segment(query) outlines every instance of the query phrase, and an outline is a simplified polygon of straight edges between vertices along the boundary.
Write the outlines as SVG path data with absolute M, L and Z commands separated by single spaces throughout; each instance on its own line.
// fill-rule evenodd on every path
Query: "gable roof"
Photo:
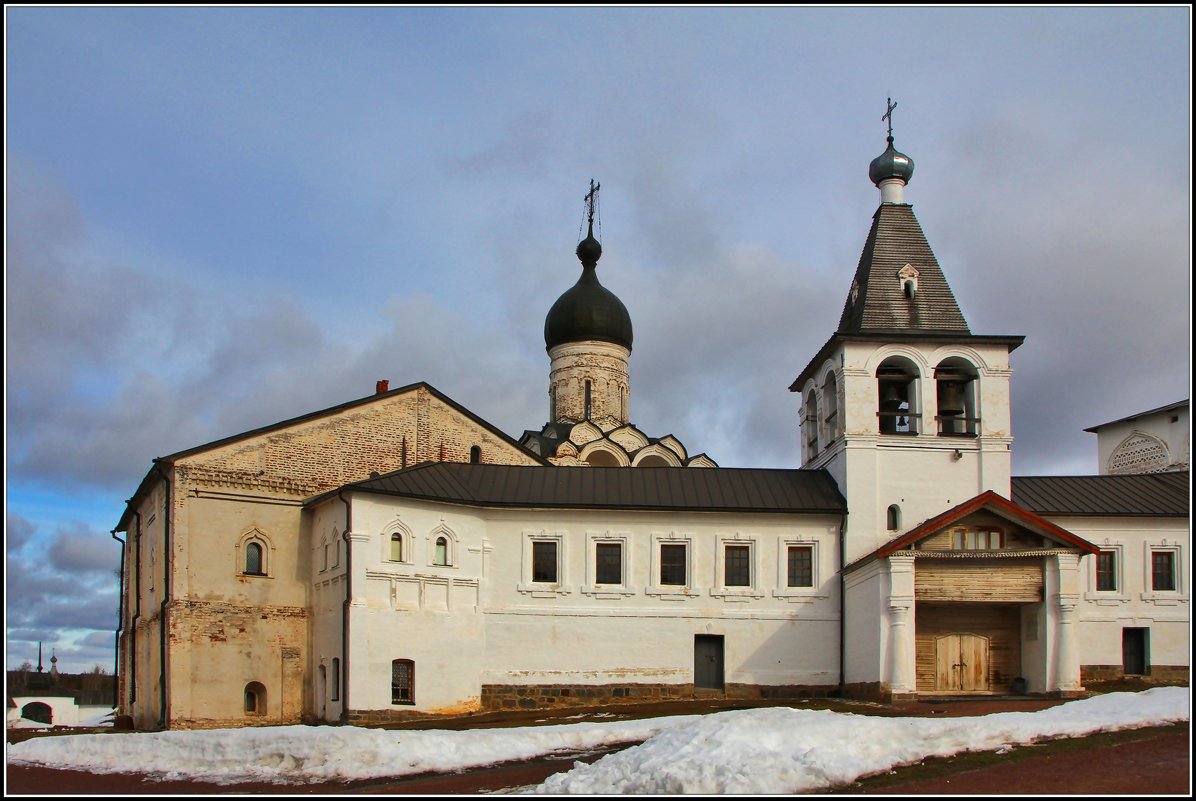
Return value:
M 315 496 L 305 503 L 310 506 L 340 492 L 357 491 L 471 506 L 526 508 L 557 508 L 721 512 L 807 513 L 845 514 L 847 504 L 830 475 L 824 470 L 799 470 L 714 468 L 688 470 L 671 467 L 596 467 L 547 470 L 524 466 L 450 463 L 421 464 Z
M 1013 522 L 1038 531 L 1051 538 L 1090 553 L 1097 553 L 1099 549 L 1091 543 L 990 490 L 962 503 L 923 523 L 857 561 L 853 565 L 878 558 L 884 558 L 950 526 L 968 516 L 982 509 L 991 511 Z
M 484 419 L 425 382 L 417 382 L 395 389 L 378 393 L 261 427 L 196 446 L 162 457 L 161 461 L 170 462 L 205 451 L 328 416 L 421 389 L 489 431 L 509 444 L 544 463 L 548 462 Z
M 1127 422 L 1144 417 L 1160 413 L 1189 407 L 1189 399 L 1184 400 L 1152 409 L 1147 411 L 1141 412 L 1084 429 L 1087 432 L 1096 433 L 1102 428 L 1124 422 Z
M 142 480 L 134 494 L 126 501 L 126 507 L 113 531 L 126 531 L 131 519 L 135 505 L 153 483 L 167 480 L 163 471 L 163 465 L 171 465 L 179 459 L 318 419 L 370 404 L 402 394 L 423 389 L 438 400 L 471 420 L 497 437 L 545 466 L 551 466 L 547 459 L 525 446 L 460 404 L 425 382 L 417 382 L 399 388 L 375 394 L 226 437 L 153 459 L 153 465 Z
M 902 331 L 934 331 L 968 335 L 970 330 L 911 206 L 907 204 L 882 203 L 877 210 L 854 276 L 855 293 L 849 293 L 838 327 L 839 333 L 854 333 Z M 911 299 L 906 297 L 898 273 L 907 263 L 917 270 L 917 291 Z
M 1148 516 L 1173 517 L 1188 517 L 1190 506 L 1190 474 L 1187 470 L 1162 473 L 1071 476 L 1013 477 L 1012 482 L 1012 496 L 1016 503 L 1041 515 Z

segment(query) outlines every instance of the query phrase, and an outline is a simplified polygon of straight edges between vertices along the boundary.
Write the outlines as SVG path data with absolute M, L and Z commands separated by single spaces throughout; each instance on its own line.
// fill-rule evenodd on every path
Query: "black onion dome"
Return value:
M 890 178 L 898 178 L 908 184 L 914 169 L 914 161 L 909 157 L 893 148 L 893 136 L 888 136 L 888 146 L 886 151 L 871 162 L 869 169 L 869 178 L 874 184 L 879 185 L 881 181 Z
M 569 342 L 604 341 L 620 345 L 631 351 L 633 336 L 630 314 L 618 297 L 600 284 L 596 274 L 596 264 L 601 255 L 601 245 L 591 234 L 578 245 L 577 254 L 583 265 L 582 274 L 575 285 L 560 296 L 551 308 L 545 320 L 544 335 L 547 349 Z

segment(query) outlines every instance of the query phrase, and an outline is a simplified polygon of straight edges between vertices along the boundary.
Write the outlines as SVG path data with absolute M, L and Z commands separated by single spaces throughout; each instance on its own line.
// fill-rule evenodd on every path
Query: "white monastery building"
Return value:
M 838 325 L 789 388 L 801 397 L 800 466 L 784 469 L 725 469 L 670 436 L 650 437 L 631 423 L 628 364 L 634 339 L 628 310 L 596 277 L 602 249 L 592 232 L 597 186 L 587 196 L 591 231 L 577 247 L 582 275 L 549 309 L 544 330 L 549 363 L 548 423 L 513 439 L 424 382 L 393 389 L 380 381 L 373 395 L 159 458 L 131 498 L 116 530 L 124 534 L 119 657 L 120 705 L 140 729 L 327 721 L 381 722 L 406 716 L 702 696 L 794 698 L 839 694 L 876 699 L 976 693 L 1074 694 L 1088 681 L 1134 675 L 1186 681 L 1189 669 L 1189 499 L 1187 405 L 1166 407 L 1167 433 L 1138 417 L 1099 426 L 1102 476 L 1012 477 L 1011 356 L 1022 336 L 973 334 L 904 194 L 914 163 L 894 148 L 890 129 L 887 148 L 868 171 L 881 196 Z

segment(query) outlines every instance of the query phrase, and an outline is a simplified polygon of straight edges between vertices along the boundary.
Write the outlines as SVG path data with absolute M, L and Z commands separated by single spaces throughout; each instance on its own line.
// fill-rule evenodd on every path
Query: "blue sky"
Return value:
M 670 433 L 727 466 L 797 466 L 799 399 L 786 388 L 835 327 L 878 199 L 866 167 L 884 148 L 884 99 L 896 98 L 895 143 L 917 163 L 907 193 L 974 333 L 1027 335 L 1013 357 L 1015 471 L 1020 474 L 1095 473 L 1096 439 L 1082 428 L 1188 397 L 1190 382 L 1191 195 L 1190 12 L 1187 8 L 854 9 L 212 8 L 6 8 L 5 168 L 7 662 L 35 658 L 38 639 L 56 648 L 66 670 L 111 664 L 119 548 L 109 533 L 153 457 L 372 393 L 375 380 L 426 381 L 514 436 L 546 421 L 548 364 L 541 331 L 550 303 L 574 282 L 583 196 L 592 177 L 601 182 L 602 281 L 628 305 L 635 327 L 630 418 L 652 437 Z

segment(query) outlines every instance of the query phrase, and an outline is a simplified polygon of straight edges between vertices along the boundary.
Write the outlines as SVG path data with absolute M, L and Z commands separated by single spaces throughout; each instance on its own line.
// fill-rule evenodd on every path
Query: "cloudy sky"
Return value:
M 542 337 L 544 313 L 580 272 L 574 253 L 589 179 L 601 181 L 601 280 L 624 300 L 634 321 L 631 420 L 652 437 L 670 433 L 726 466 L 797 466 L 799 399 L 786 388 L 835 327 L 879 196 L 867 178 L 867 163 L 884 149 L 886 97 L 896 98 L 895 141 L 918 165 L 907 192 L 974 333 L 1027 335 L 1014 357 L 1015 471 L 1020 474 L 1096 473 L 1096 439 L 1082 428 L 1188 397 L 1190 378 L 1191 199 L 1190 18 L 1189 9 L 458 9 L 6 8 L 5 248 L 7 662 L 11 667 L 53 644 L 68 671 L 111 664 L 119 548 L 109 534 L 153 457 L 372 393 L 375 380 L 426 381 L 514 436 L 546 422 L 548 363 Z

